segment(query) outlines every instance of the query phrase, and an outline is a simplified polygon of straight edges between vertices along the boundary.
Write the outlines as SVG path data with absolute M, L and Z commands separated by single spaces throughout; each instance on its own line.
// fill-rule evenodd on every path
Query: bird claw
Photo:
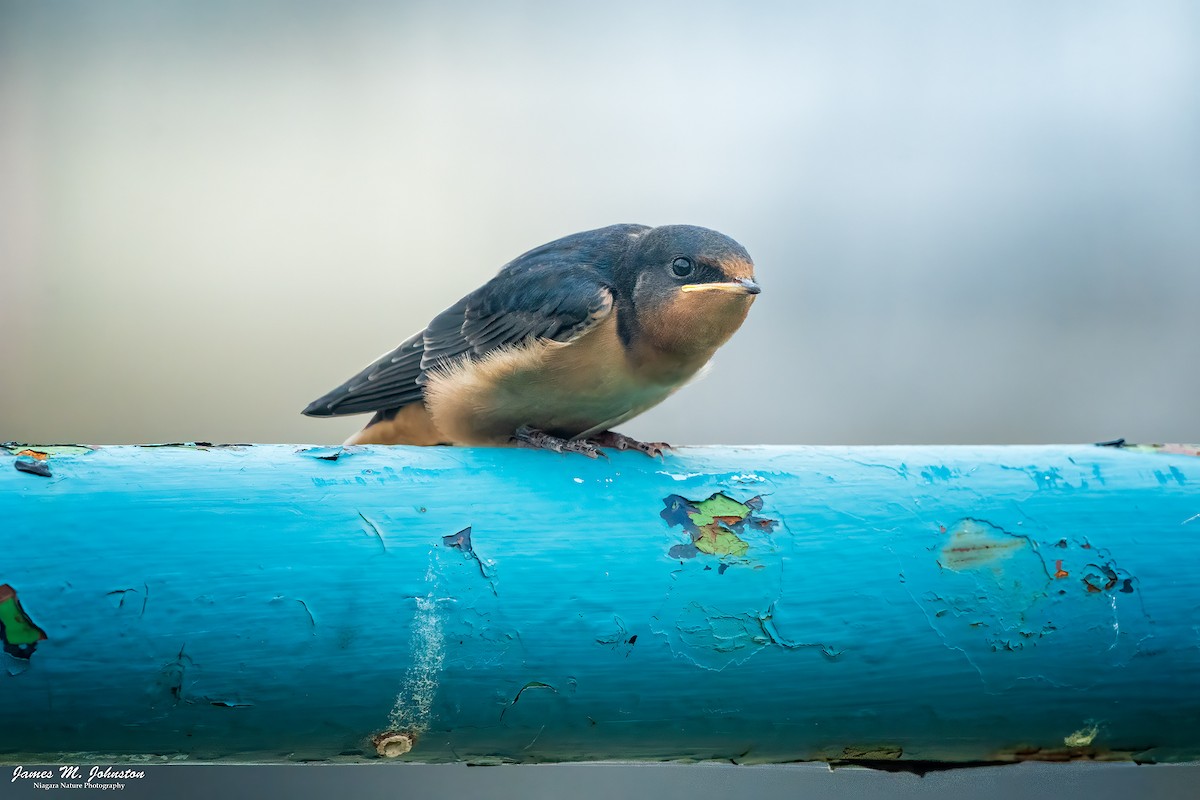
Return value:
M 663 456 L 665 451 L 670 450 L 671 446 L 664 442 L 643 442 L 614 431 L 605 431 L 589 439 L 592 443 L 599 447 L 607 447 L 619 450 L 635 450 L 648 456 L 658 458 Z
M 569 452 L 579 453 L 593 459 L 603 456 L 607 458 L 600 450 L 598 446 L 590 441 L 565 439 L 527 426 L 522 426 L 514 432 L 512 439 L 517 445 L 538 449 L 547 449 L 558 453 Z

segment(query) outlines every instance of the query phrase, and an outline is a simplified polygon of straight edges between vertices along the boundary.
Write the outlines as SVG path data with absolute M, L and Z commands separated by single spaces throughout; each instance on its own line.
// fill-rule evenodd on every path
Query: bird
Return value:
M 344 444 L 475 445 L 517 445 L 598 457 L 602 448 L 628 449 L 659 457 L 670 446 L 660 442 L 641 442 L 612 429 L 661 402 L 694 377 L 742 324 L 760 290 L 751 256 L 736 240 L 711 229 L 690 225 L 619 224 L 572 234 L 534 248 L 505 264 L 493 278 L 433 318 L 427 326 L 303 409 L 304 416 L 323 417 L 374 412 L 368 423 Z

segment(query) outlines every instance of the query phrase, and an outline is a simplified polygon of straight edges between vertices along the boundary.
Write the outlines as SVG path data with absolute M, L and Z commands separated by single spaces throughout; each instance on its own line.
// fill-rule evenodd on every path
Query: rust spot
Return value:
M 1110 564 L 1101 565 L 1089 564 L 1088 568 L 1098 570 L 1101 574 L 1089 572 L 1081 579 L 1087 591 L 1091 593 L 1099 593 L 1108 591 L 1117 585 L 1120 580 L 1119 576 Z
M 1063 569 L 1063 559 L 1057 559 L 1055 563 L 1055 572 L 1054 577 L 1057 579 L 1061 579 L 1069 577 L 1069 572 Z
M 416 743 L 415 733 L 390 730 L 376 735 L 371 739 L 379 756 L 386 758 L 395 758 L 410 752 Z
M 31 449 L 22 449 L 14 455 L 30 457 L 40 461 L 48 460 L 49 454 L 45 452 Z
M 985 521 L 967 518 L 957 522 L 950 531 L 949 539 L 942 548 L 939 561 L 943 567 L 957 571 L 977 568 L 995 560 L 1012 555 L 1019 550 L 1030 546 L 1025 538 L 1008 532 Z

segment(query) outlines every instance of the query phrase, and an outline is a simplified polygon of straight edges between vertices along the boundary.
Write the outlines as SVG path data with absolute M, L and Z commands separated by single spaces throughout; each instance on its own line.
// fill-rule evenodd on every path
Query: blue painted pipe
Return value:
M 816 760 L 907 763 L 1109 758 L 1171 761 L 1200 759 L 1200 460 L 1193 451 L 1100 447 L 684 448 L 658 460 L 627 452 L 603 460 L 511 449 L 194 446 L 0 449 L 0 640 L 0 759 L 28 763 L 84 753 L 111 760 L 178 753 L 199 760 L 275 761 L 392 758 L 423 761 L 520 762 L 616 759 Z

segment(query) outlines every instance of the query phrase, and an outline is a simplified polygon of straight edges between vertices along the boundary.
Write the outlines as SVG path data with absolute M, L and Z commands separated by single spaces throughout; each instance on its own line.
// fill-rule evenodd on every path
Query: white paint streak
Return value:
M 681 474 L 663 471 L 658 471 L 656 474 L 665 475 L 676 481 L 684 481 L 696 477 L 703 477 L 708 473 L 700 473 L 700 472 Z
M 1200 520 L 1200 513 L 1198 513 L 1189 518 L 1184 520 L 1181 524 L 1187 524 L 1196 520 Z
M 416 598 L 416 610 L 413 618 L 410 649 L 412 661 L 389 718 L 390 728 L 397 731 L 422 732 L 428 729 L 439 684 L 440 671 L 444 660 L 444 633 L 436 595 L 437 583 L 431 559 L 425 577 L 426 583 L 430 585 L 429 593 L 424 597 Z

